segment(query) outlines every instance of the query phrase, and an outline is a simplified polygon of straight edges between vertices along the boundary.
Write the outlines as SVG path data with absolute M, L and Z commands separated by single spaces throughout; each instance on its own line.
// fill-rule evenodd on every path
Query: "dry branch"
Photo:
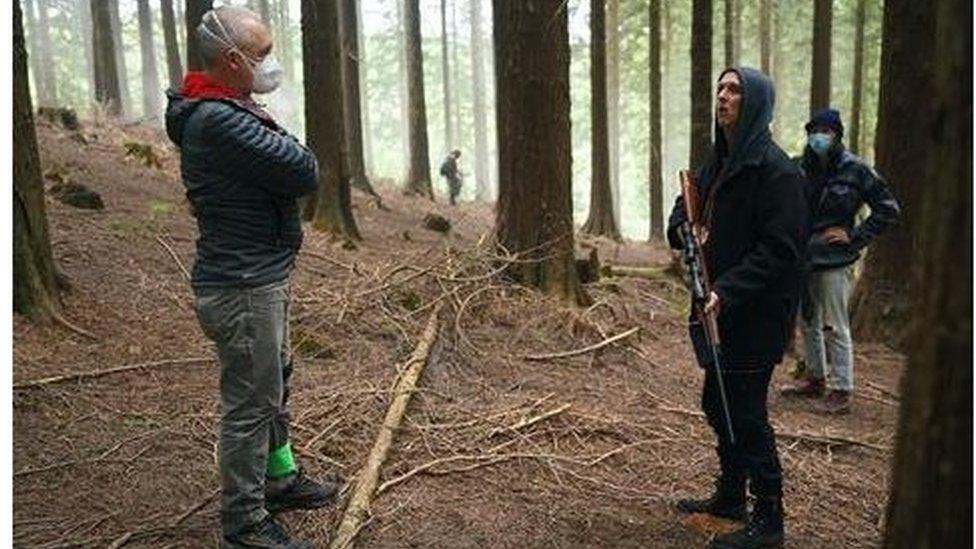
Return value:
M 411 396 L 415 392 L 417 383 L 429 358 L 432 349 L 436 341 L 439 329 L 438 317 L 443 304 L 438 304 L 432 312 L 422 335 L 411 357 L 403 369 L 403 373 L 394 391 L 394 395 L 374 444 L 361 471 L 357 476 L 357 481 L 330 547 L 334 549 L 344 549 L 351 546 L 360 526 L 367 514 L 378 483 L 380 470 L 390 450 L 394 434 L 401 423 Z
M 194 358 L 167 359 L 156 361 L 122 366 L 99 370 L 94 370 L 56 376 L 13 384 L 13 390 L 34 388 L 56 383 L 101 377 L 112 374 L 148 368 L 172 365 L 182 365 L 213 361 L 211 357 L 192 357 Z
M 640 327 L 634 327 L 626 331 L 611 337 L 607 338 L 600 342 L 581 349 L 553 353 L 533 355 L 524 355 L 523 358 L 532 361 L 540 361 L 553 359 L 570 357 L 584 354 L 598 350 L 611 344 L 619 340 L 623 339 L 632 335 L 638 331 Z
M 158 234 L 155 238 L 165 249 L 174 260 L 183 275 L 185 280 L 189 281 L 191 277 L 188 271 L 178 256 L 175 252 Z
M 556 408 L 530 418 L 525 419 L 505 428 L 497 428 L 491 431 L 488 436 L 490 438 L 505 432 L 514 432 L 530 426 L 562 413 L 563 412 L 572 406 L 568 403 Z

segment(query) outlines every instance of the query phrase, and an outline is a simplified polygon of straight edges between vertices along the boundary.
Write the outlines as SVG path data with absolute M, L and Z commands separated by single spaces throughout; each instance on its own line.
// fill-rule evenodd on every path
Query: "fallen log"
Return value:
M 345 549 L 352 546 L 353 542 L 369 512 L 369 508 L 377 488 L 380 470 L 387 457 L 396 431 L 401 423 L 411 396 L 416 390 L 417 383 L 428 361 L 432 348 L 436 342 L 439 330 L 438 316 L 442 307 L 442 302 L 436 305 L 430 316 L 424 331 L 412 355 L 402 370 L 402 374 L 394 390 L 393 397 L 373 446 L 359 474 L 349 500 L 330 546 L 331 549 Z
M 673 276 L 669 267 L 647 267 L 622 265 L 604 264 L 601 269 L 604 276 L 617 277 L 630 277 L 657 280 L 665 278 L 670 278 Z

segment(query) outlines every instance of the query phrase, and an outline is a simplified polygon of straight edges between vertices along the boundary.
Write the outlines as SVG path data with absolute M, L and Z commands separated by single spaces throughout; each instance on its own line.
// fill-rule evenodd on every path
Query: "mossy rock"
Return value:
M 451 224 L 449 220 L 443 216 L 433 213 L 428 213 L 423 220 L 423 225 L 426 229 L 437 232 L 444 233 L 450 232 Z
M 59 124 L 66 129 L 72 131 L 76 131 L 80 129 L 81 125 L 76 112 L 72 108 L 62 107 L 40 107 L 37 114 L 53 123 Z
M 134 141 L 127 141 L 124 144 L 126 158 L 132 157 L 141 162 L 144 166 L 158 169 L 162 168 L 160 160 L 152 145 L 148 143 L 142 143 Z

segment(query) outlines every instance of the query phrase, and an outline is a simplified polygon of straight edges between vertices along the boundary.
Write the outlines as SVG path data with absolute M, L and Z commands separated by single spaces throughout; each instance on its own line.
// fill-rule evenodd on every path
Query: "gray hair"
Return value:
M 201 58 L 205 68 L 212 68 L 221 54 L 234 48 L 252 39 L 252 27 L 245 24 L 249 19 L 260 21 L 260 17 L 249 9 L 239 7 L 223 6 L 207 11 L 203 16 L 196 30 Z

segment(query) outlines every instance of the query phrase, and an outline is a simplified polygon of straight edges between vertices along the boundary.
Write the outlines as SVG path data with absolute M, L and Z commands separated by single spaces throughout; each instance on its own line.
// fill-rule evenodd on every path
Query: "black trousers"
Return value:
M 751 492 L 758 497 L 782 497 L 782 474 L 773 430 L 768 420 L 767 397 L 773 366 L 744 369 L 723 370 L 723 377 L 736 444 L 731 443 L 725 421 L 716 375 L 713 367 L 709 366 L 706 371 L 702 397 L 702 408 L 718 440 L 718 452 L 724 481 L 736 483 L 750 481 Z

